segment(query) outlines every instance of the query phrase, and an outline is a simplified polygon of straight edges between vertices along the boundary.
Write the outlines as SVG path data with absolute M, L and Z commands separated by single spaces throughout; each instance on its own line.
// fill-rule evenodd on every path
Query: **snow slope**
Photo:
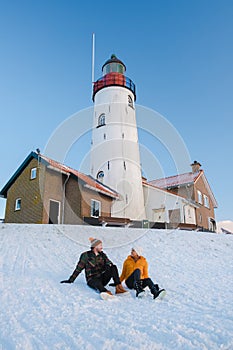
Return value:
M 99 228 L 80 226 L 24 225 L 1 224 L 0 229 L 1 284 L 0 297 L 0 350 L 88 349 L 115 350 L 127 349 L 184 350 L 194 349 L 227 350 L 233 349 L 233 277 L 233 236 L 229 235 L 178 231 L 108 228 Z M 162 287 L 166 288 L 168 296 L 162 301 L 152 301 L 149 291 L 145 299 L 137 300 L 132 290 L 129 297 L 118 297 L 114 300 L 106 301 L 100 299 L 99 294 L 87 287 L 83 272 L 73 284 L 60 284 L 59 281 L 70 276 L 81 253 L 88 248 L 88 240 L 89 236 L 103 238 L 105 251 L 111 260 L 115 262 L 121 271 L 123 261 L 135 242 L 142 247 L 149 263 L 150 276 Z
M 230 231 L 231 232 L 233 232 L 233 221 L 228 220 L 224 220 L 226 221 L 217 222 L 217 232 L 221 233 L 222 232 L 221 228 L 223 228 Z

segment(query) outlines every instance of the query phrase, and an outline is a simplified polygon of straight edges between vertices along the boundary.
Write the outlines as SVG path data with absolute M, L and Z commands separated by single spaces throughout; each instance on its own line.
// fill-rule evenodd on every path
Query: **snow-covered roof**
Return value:
M 180 195 L 181 194 L 173 193 L 172 191 L 168 191 L 168 190 L 154 185 L 152 184 L 152 180 L 151 182 L 147 182 L 146 179 L 142 178 L 142 182 L 143 186 L 145 186 L 153 188 L 157 190 L 158 191 L 162 192 L 166 192 L 168 195 L 173 196 L 177 198 L 182 198 L 183 201 L 194 207 L 199 207 L 199 205 L 195 202 L 185 197 Z
M 6 197 L 8 189 L 9 189 L 16 179 L 22 172 L 32 159 L 34 158 L 44 163 L 52 170 L 58 171 L 65 174 L 71 174 L 77 178 L 83 181 L 85 187 L 106 195 L 116 199 L 119 197 L 118 193 L 109 187 L 104 185 L 90 176 L 54 160 L 44 155 L 35 152 L 31 152 L 29 155 L 20 166 L 13 175 L 1 191 L 0 194 Z
M 183 185 L 190 184 L 194 183 L 202 173 L 204 171 L 200 170 L 199 172 L 193 173 L 191 172 L 177 175 L 159 179 L 155 180 L 149 181 L 149 183 L 160 188 L 166 189 L 164 188 L 170 188 Z
M 190 172 L 173 176 L 168 177 L 150 181 L 148 183 L 159 188 L 164 189 L 172 190 L 174 188 L 178 186 L 183 186 L 196 183 L 201 176 L 203 180 L 206 188 L 210 195 L 212 201 L 215 208 L 217 208 L 218 205 L 213 193 L 208 182 L 206 178 L 203 170 L 199 170 L 199 171 L 194 173 Z
M 50 164 L 53 167 L 63 172 L 75 175 L 78 178 L 84 181 L 85 183 L 85 187 L 89 188 L 108 195 L 112 197 L 117 198 L 118 196 L 117 192 L 116 192 L 107 186 L 104 185 L 90 176 L 78 171 L 78 170 L 72 168 L 63 164 L 53 160 L 43 155 L 40 155 L 40 157 Z

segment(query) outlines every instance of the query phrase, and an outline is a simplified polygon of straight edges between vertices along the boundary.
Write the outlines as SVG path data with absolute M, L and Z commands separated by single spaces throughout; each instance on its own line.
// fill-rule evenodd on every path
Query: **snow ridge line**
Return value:
M 133 239 L 127 240 L 123 243 L 120 244 L 118 243 L 114 245 L 109 246 L 109 245 L 104 244 L 105 248 L 112 249 L 110 248 L 115 248 L 124 247 L 132 243 L 134 243 L 141 239 L 143 237 L 150 233 L 151 229 L 142 229 L 144 232 L 139 235 L 137 235 L 137 237 Z M 86 244 L 76 240 L 71 237 L 63 231 L 57 226 L 54 226 L 55 230 L 65 237 L 69 240 L 75 243 L 80 246 L 86 247 L 90 245 L 88 244 Z M 100 232 L 105 234 L 107 234 L 107 230 L 109 230 L 109 228 L 97 228 L 104 231 Z M 90 233 L 90 236 L 94 234 L 92 233 L 94 232 Z M 121 229 L 124 230 L 124 228 Z M 132 230 L 134 230 L 133 228 Z M 168 234 L 170 234 L 169 232 Z

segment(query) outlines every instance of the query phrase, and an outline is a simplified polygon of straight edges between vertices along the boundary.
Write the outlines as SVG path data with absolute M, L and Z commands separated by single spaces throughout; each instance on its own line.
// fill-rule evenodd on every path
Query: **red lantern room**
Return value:
M 124 74 L 126 70 L 126 67 L 122 61 L 120 60 L 113 54 L 110 59 L 105 62 L 105 63 L 102 67 L 103 77 L 94 82 L 93 89 L 93 94 L 92 98 L 94 102 L 95 95 L 98 91 L 104 88 L 111 86 L 121 86 L 131 90 L 134 95 L 134 100 L 136 100 L 136 90 L 135 85 L 132 81 L 132 80 L 125 76 Z

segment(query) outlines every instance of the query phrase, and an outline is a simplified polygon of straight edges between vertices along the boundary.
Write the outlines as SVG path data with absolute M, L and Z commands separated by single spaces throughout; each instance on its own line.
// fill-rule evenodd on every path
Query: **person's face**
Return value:
M 137 258 L 138 256 L 138 255 L 134 249 L 131 250 L 131 255 L 133 258 Z
M 98 253 L 102 252 L 103 248 L 102 243 L 98 244 L 95 248 L 95 251 Z

